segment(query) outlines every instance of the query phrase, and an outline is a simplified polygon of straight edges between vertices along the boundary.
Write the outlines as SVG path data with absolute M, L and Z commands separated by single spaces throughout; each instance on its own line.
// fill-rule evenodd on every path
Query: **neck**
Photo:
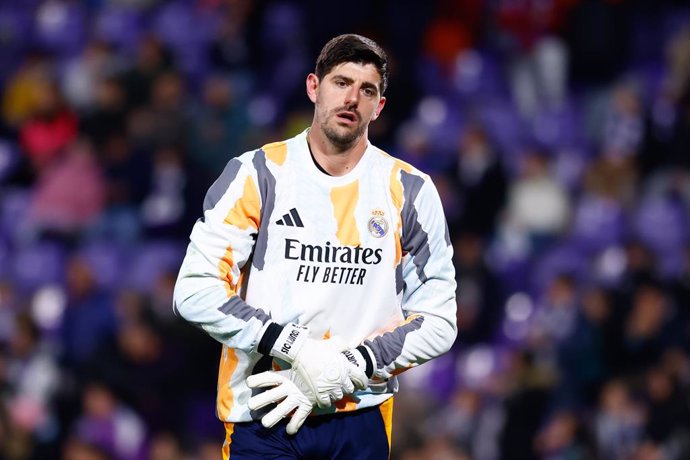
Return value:
M 334 144 L 316 127 L 312 125 L 307 134 L 307 140 L 313 157 L 317 164 L 328 174 L 332 176 L 341 176 L 346 174 L 354 168 L 362 157 L 367 147 L 367 131 L 351 145 L 344 148 Z

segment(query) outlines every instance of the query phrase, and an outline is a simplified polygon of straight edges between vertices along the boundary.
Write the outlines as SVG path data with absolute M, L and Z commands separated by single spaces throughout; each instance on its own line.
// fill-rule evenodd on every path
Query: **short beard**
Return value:
M 366 128 L 365 124 L 359 125 L 354 131 L 344 134 L 340 134 L 336 128 L 330 127 L 328 123 L 329 119 L 328 117 L 325 122 L 321 124 L 321 128 L 327 138 L 339 151 L 343 152 L 351 148 L 364 133 Z M 361 120 L 361 116 L 358 115 L 358 120 Z

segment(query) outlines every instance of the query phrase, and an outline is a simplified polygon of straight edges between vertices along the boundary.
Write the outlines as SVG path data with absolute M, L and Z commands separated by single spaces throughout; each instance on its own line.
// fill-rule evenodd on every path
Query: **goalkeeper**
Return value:
M 384 95 L 389 80 L 386 53 L 371 39 L 349 33 L 333 38 L 322 49 L 313 72 L 306 77 L 306 94 L 315 106 L 311 127 L 293 138 L 267 145 L 232 159 L 204 197 L 203 216 L 194 226 L 175 288 L 173 308 L 178 315 L 198 326 L 222 344 L 218 381 L 217 414 L 226 427 L 223 459 L 298 458 L 339 459 L 387 459 L 390 451 L 393 396 L 397 389 L 396 375 L 447 352 L 456 337 L 456 300 L 452 250 L 442 206 L 435 186 L 427 175 L 373 146 L 368 139 L 368 124 L 379 117 L 387 101 Z

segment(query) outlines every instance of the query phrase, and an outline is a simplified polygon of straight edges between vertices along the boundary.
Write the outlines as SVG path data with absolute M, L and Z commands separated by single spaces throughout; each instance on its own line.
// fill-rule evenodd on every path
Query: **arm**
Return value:
M 242 274 L 249 268 L 246 264 L 252 253 L 260 224 L 261 203 L 259 191 L 251 168 L 237 159 L 232 159 L 208 191 L 204 201 L 204 215 L 195 224 L 190 237 L 190 243 L 179 273 L 174 292 L 174 308 L 176 313 L 191 323 L 200 327 L 215 339 L 231 348 L 249 351 L 256 349 L 259 341 L 270 322 L 269 314 L 262 309 L 249 306 L 238 294 Z
M 402 282 L 402 307 L 406 320 L 394 329 L 365 341 L 364 345 L 371 350 L 375 363 L 374 377 L 385 379 L 437 357 L 450 349 L 457 335 L 455 290 L 456 286 L 454 268 L 452 264 L 452 248 L 440 199 L 431 181 L 402 171 L 401 179 L 404 187 L 404 202 L 401 213 L 402 221 L 401 245 L 403 257 L 398 269 L 398 276 Z
M 174 295 L 174 308 L 177 314 L 200 327 L 215 339 L 231 348 L 273 356 L 292 364 L 292 368 L 302 376 L 314 399 L 321 407 L 328 407 L 332 401 L 342 398 L 344 392 L 354 392 L 354 384 L 348 379 L 347 366 L 332 342 L 310 339 L 308 329 L 295 324 L 281 325 L 272 321 L 269 314 L 260 308 L 248 305 L 237 293 L 252 254 L 261 228 L 261 190 L 257 187 L 256 170 L 237 159 L 233 159 L 209 190 L 204 201 L 204 217 L 197 222 L 192 231 L 191 240 L 176 283 Z M 265 153 L 261 150 L 256 153 L 252 163 L 265 170 Z M 269 181 L 262 181 L 264 189 Z

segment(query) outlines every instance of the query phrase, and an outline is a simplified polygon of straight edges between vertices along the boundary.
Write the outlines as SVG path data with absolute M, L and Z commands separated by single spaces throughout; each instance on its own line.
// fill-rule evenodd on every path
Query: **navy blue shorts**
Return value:
M 393 397 L 379 406 L 356 411 L 309 417 L 296 435 L 290 436 L 285 431 L 286 419 L 269 429 L 264 428 L 260 422 L 225 423 L 226 438 L 223 448 L 223 460 L 255 460 L 260 459 L 293 460 L 299 459 L 310 460 L 385 460 L 389 458 Z

